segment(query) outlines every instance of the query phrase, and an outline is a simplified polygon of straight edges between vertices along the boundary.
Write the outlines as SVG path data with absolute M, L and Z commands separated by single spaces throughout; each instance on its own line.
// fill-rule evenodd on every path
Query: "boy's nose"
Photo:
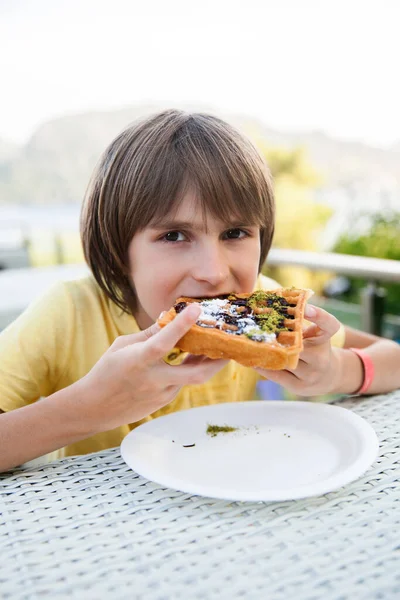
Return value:
M 213 249 L 209 249 L 205 252 L 199 253 L 195 265 L 192 270 L 192 277 L 198 281 L 206 282 L 215 287 L 217 287 L 222 284 L 227 280 L 230 271 L 228 263 L 223 252 Z

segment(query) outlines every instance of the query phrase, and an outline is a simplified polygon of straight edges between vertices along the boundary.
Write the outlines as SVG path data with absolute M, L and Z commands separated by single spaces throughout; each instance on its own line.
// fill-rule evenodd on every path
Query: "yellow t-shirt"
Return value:
M 72 384 L 86 375 L 118 336 L 138 332 L 139 328 L 134 317 L 122 312 L 102 291 L 92 277 L 74 281 L 57 283 L 0 334 L 0 409 L 4 411 L 13 410 L 34 402 Z M 147 420 L 176 411 L 202 405 L 248 400 L 254 398 L 256 384 L 259 378 L 255 370 L 244 367 L 232 361 L 205 384 L 184 387 L 170 404 L 141 421 L 98 434 L 57 451 L 57 457 L 88 453 L 119 445 L 132 428 Z M 257 283 L 258 288 L 273 289 L 279 286 L 276 282 L 261 275 Z M 342 329 L 334 343 L 339 346 L 343 345 L 344 334 Z

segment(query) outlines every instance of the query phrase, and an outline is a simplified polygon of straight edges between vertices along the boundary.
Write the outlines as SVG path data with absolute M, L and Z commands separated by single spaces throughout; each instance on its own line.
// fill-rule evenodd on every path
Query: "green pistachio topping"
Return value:
M 248 301 L 248 305 L 253 309 L 257 307 L 263 307 L 267 306 L 278 307 L 282 306 L 282 297 L 267 291 L 257 290 L 249 297 Z
M 255 338 L 258 336 L 260 336 L 260 330 L 256 328 L 254 328 L 244 333 L 244 335 L 250 339 Z
M 238 429 L 237 428 L 229 426 L 225 426 L 213 425 L 209 424 L 207 428 L 206 433 L 211 436 L 214 437 L 220 433 L 224 433 L 236 431 Z
M 248 304 L 252 309 L 266 307 L 267 307 L 271 310 L 267 313 L 263 313 L 256 315 L 257 324 L 265 333 L 275 333 L 279 328 L 279 331 L 286 331 L 288 328 L 283 326 L 283 321 L 287 315 L 283 303 L 286 301 L 282 297 L 267 291 L 258 290 L 249 297 Z M 249 333 L 249 338 L 255 335 L 252 329 Z
M 279 331 L 286 331 L 289 329 L 283 326 L 282 321 L 283 323 L 284 316 L 280 314 L 277 310 L 274 309 L 269 313 L 257 315 L 257 323 L 262 330 L 267 333 L 275 333 L 279 328 Z

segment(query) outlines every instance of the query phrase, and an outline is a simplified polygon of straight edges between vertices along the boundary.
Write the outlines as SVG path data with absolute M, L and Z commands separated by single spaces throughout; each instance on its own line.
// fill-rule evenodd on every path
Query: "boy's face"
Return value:
M 218 221 L 210 215 L 204 224 L 203 215 L 196 205 L 196 200 L 193 192 L 188 192 L 184 197 L 176 213 L 161 226 L 147 228 L 135 234 L 129 246 L 129 258 L 131 279 L 134 284 L 138 300 L 138 308 L 134 314 L 141 329 L 147 328 L 157 319 L 161 311 L 168 310 L 179 296 L 198 297 L 215 296 L 232 292 L 241 293 L 252 291 L 256 281 L 260 256 L 259 227 L 237 222 L 229 223 Z

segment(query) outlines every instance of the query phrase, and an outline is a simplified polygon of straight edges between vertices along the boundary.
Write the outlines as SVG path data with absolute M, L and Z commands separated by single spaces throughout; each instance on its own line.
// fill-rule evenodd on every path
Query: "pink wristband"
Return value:
M 373 381 L 374 377 L 374 365 L 372 360 L 370 356 L 366 353 L 360 349 L 356 348 L 350 348 L 360 359 L 363 365 L 364 375 L 363 382 L 361 386 L 353 395 L 360 395 L 366 392 L 370 387 Z

